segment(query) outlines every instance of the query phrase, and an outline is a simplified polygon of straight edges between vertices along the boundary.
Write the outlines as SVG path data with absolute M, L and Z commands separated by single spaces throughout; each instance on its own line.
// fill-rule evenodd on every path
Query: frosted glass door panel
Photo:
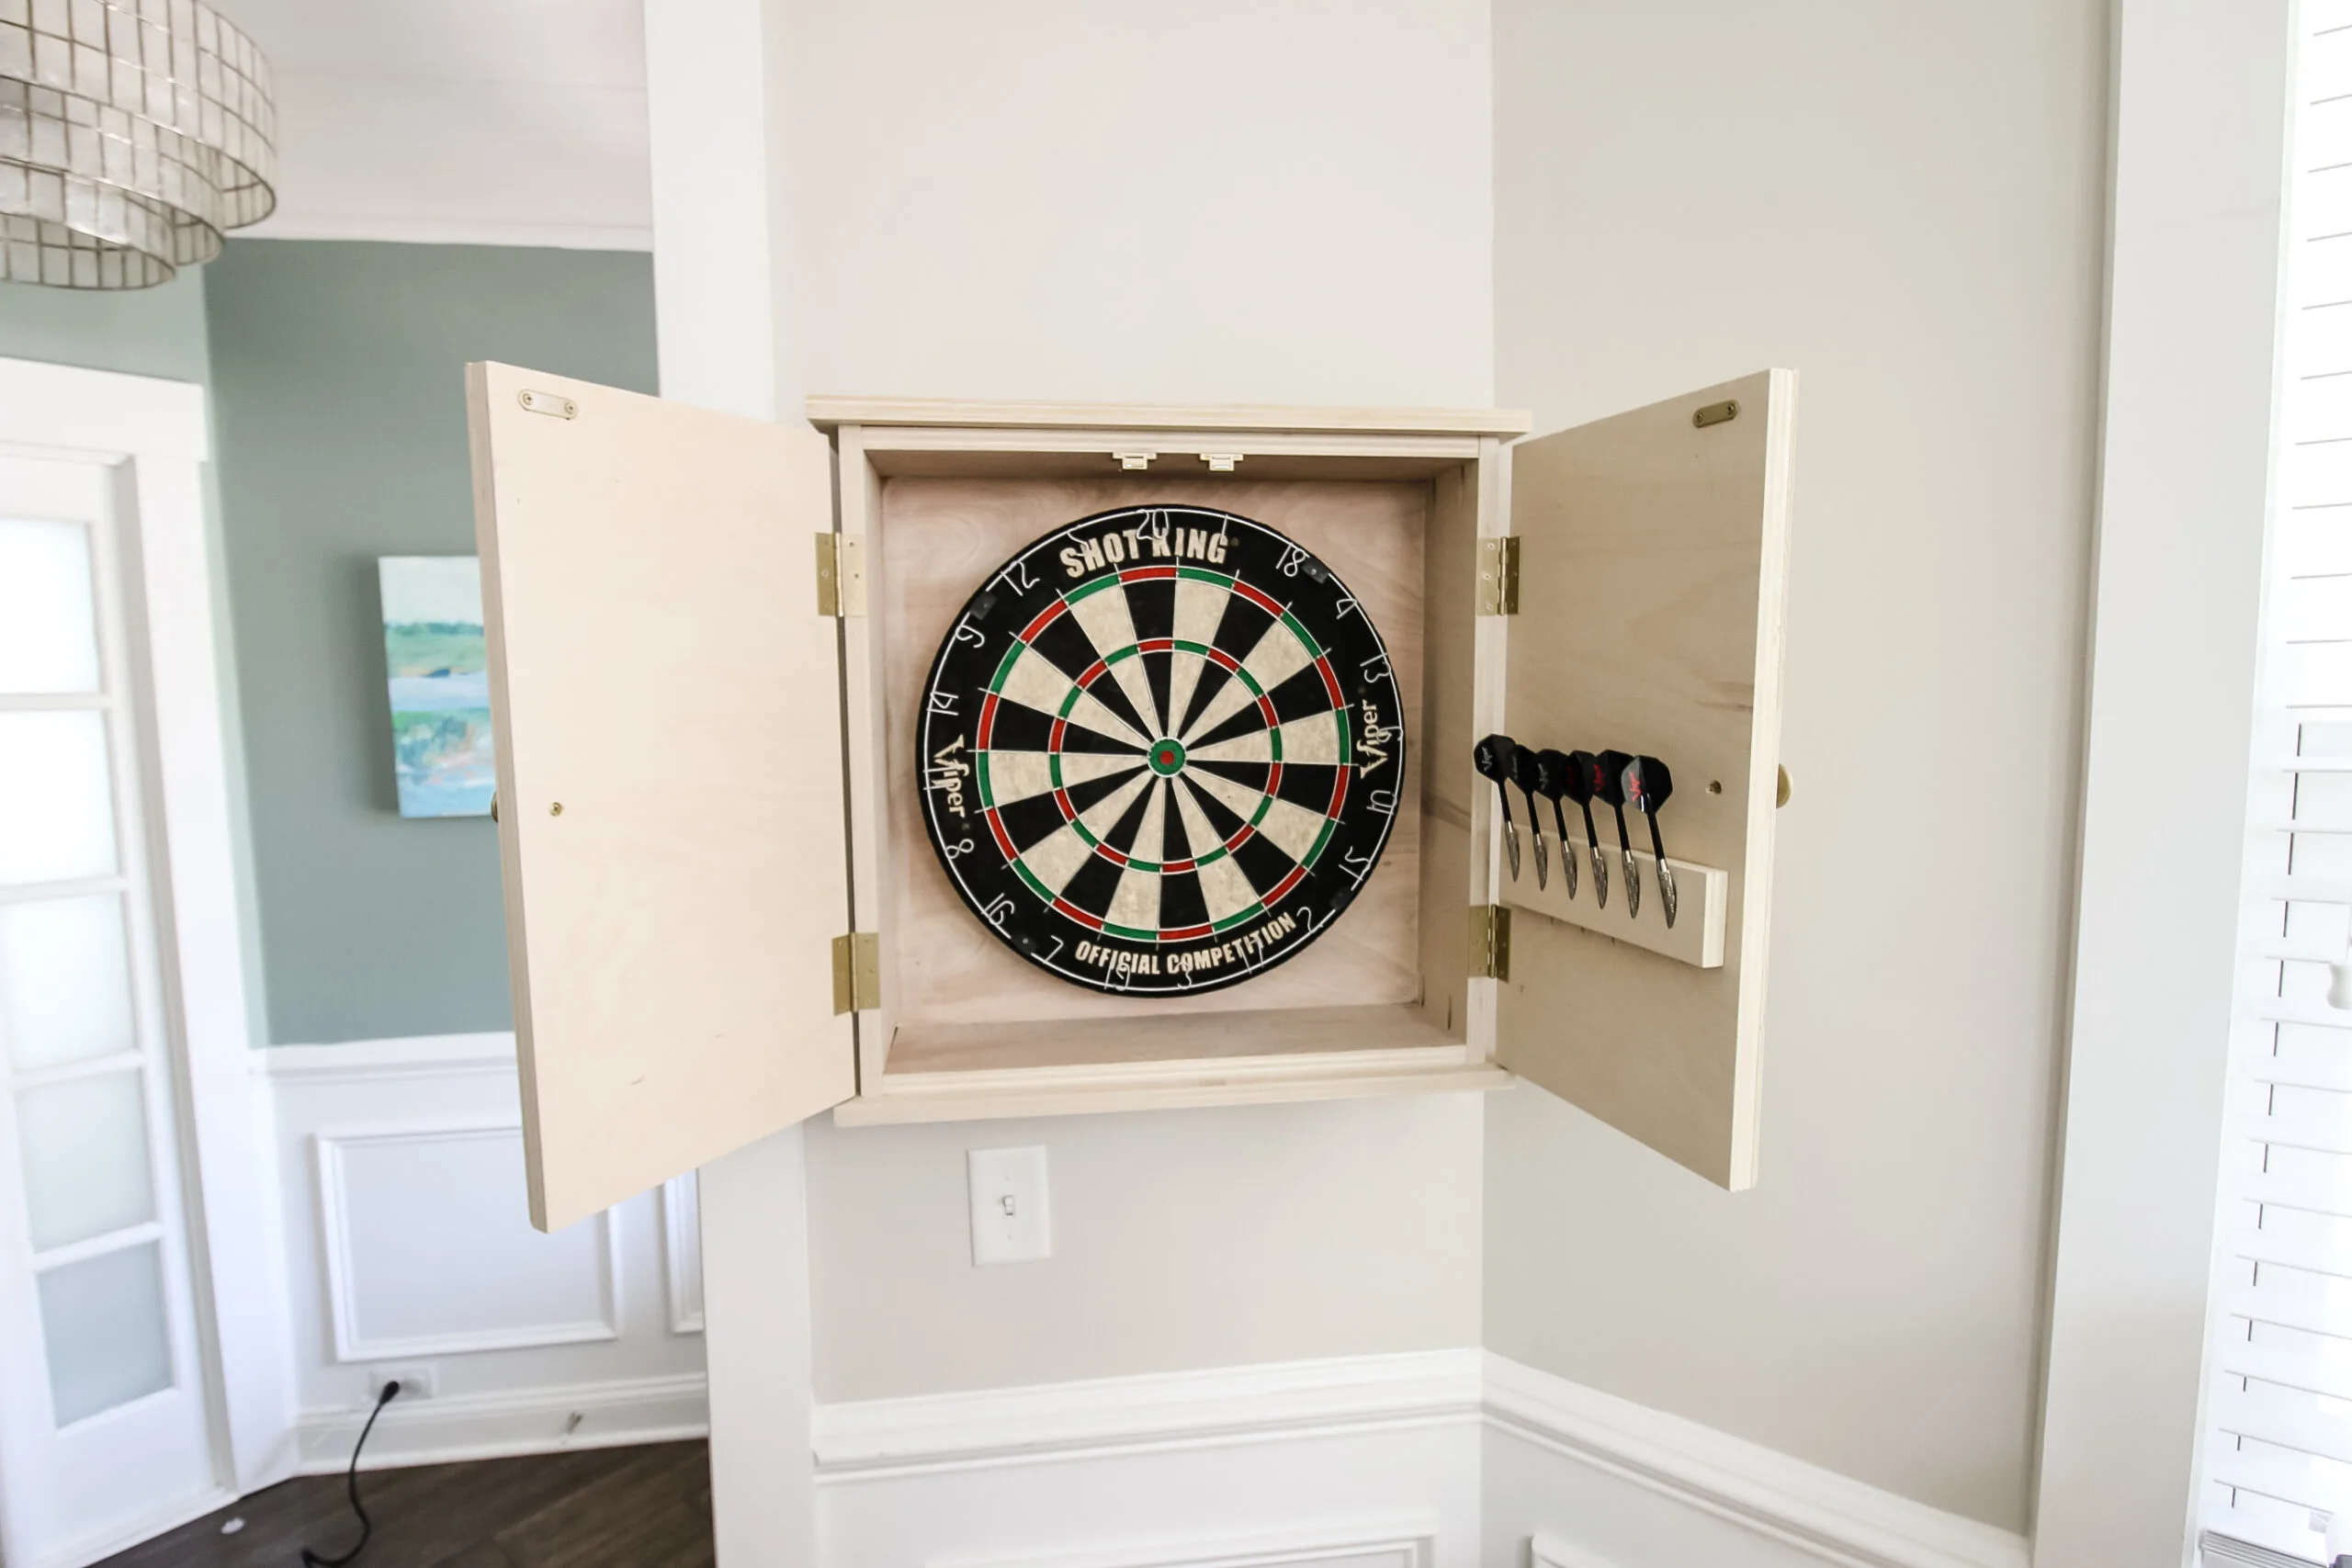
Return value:
M 81 523 L 0 519 L 0 694 L 96 693 L 100 687 L 100 669 L 93 591 L 89 529 Z
M 0 1040 L 5 1040 L 9 1066 L 21 1073 L 134 1050 L 137 1046 L 121 895 L 110 893 L 0 906 Z
M 17 1112 L 32 1242 L 36 1251 L 47 1251 L 143 1224 L 155 1217 L 141 1072 L 132 1069 L 77 1078 L 17 1091 Z
M 118 868 L 113 787 L 107 751 L 107 714 L 95 710 L 0 712 L 0 885 L 35 883 L 112 874 Z
M 207 584 L 148 574 L 141 541 L 167 543 L 174 560 L 194 541 L 193 473 L 184 461 L 41 460 L 0 453 L 0 1561 L 13 1567 L 88 1562 L 153 1520 L 198 1512 L 225 1478 L 213 1438 L 176 1135 L 176 1043 L 156 937 L 172 918 L 151 881 L 149 726 L 184 717 L 170 689 L 157 692 L 137 615 L 149 591 L 206 592 Z M 142 497 L 176 495 L 176 504 L 141 516 Z M 0 357 L 0 392 L 22 365 Z
M 39 1290 L 53 1419 L 60 1427 L 172 1386 L 173 1378 L 160 1246 L 150 1242 L 48 1270 L 40 1277 Z

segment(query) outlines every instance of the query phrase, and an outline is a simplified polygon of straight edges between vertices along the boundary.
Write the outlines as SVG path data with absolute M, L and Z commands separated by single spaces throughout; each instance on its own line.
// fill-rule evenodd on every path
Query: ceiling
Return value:
M 273 219 L 242 232 L 254 236 L 648 248 L 651 238 L 641 0 L 213 0 L 219 9 L 252 36 L 274 65 L 279 106 L 280 201 Z

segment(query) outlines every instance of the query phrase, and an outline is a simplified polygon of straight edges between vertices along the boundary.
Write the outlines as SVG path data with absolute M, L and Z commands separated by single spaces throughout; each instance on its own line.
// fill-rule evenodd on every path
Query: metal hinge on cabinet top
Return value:
M 819 532 L 815 536 L 819 614 L 831 616 L 864 616 L 866 613 L 865 581 L 863 537 Z
M 1510 976 L 1510 956 L 1511 909 L 1505 905 L 1473 906 L 1469 911 L 1469 973 L 1472 977 L 1507 981 Z
M 875 932 L 857 932 L 832 938 L 831 952 L 834 1014 L 877 1008 L 881 1003 L 880 991 L 878 937 Z
M 1519 539 L 1511 535 L 1479 540 L 1476 613 L 1481 615 L 1515 615 L 1519 609 Z

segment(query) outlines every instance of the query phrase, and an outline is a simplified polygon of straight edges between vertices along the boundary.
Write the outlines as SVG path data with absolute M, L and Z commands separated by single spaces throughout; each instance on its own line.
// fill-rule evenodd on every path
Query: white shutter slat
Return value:
M 2352 1400 L 2352 1368 L 2331 1368 L 2311 1357 L 2242 1342 L 2225 1343 L 2218 1359 L 2220 1371 L 2232 1378 L 2249 1378 L 2278 1388 L 2339 1400 Z M 2311 1506 L 2324 1507 L 2316 1498 Z
M 2270 1207 L 2310 1213 L 2352 1216 L 2352 1156 L 2277 1144 L 2241 1142 L 2236 1147 L 2256 1156 L 2230 1184 L 2231 1197 L 2245 1206 L 2245 1212 Z
M 2211 1476 L 2224 1485 L 2252 1491 L 2266 1496 L 2311 1506 L 2304 1499 L 2330 1494 L 2346 1481 L 2345 1466 L 2265 1443 L 2249 1443 L 2245 1447 L 2211 1455 Z
M 2245 1437 L 2343 1463 L 2352 1463 L 2352 1419 L 2327 1414 L 2312 1396 L 2263 1383 L 2244 1384 L 2231 1378 L 2215 1389 L 2211 1408 L 2218 1429 L 2233 1437 Z
M 2352 1098 L 2324 1090 L 2302 1089 L 2296 1086 L 2266 1086 L 2256 1092 L 2268 1103 L 2232 1115 L 2228 1126 L 2237 1136 L 2264 1144 L 2352 1156 Z
M 2262 1264 L 2276 1265 L 2336 1277 L 2352 1277 L 2352 1260 L 2343 1241 L 2267 1229 L 2234 1232 L 2227 1248 L 2232 1256 Z M 2342 1372 L 2346 1393 L 2339 1396 L 2352 1400 L 2352 1367 Z
M 2256 897 L 2275 901 L 2341 905 L 2352 905 L 2352 877 L 2327 877 L 2289 874 L 2257 879 L 2255 890 Z
M 2352 1011 L 2335 1010 L 2328 1006 L 2324 999 L 2305 999 L 2298 998 L 2280 998 L 2257 1006 L 2254 1010 L 2255 1019 L 2264 1022 L 2289 1023 L 2352 1032 Z M 2343 955 L 2341 948 L 2321 962 L 2331 962 Z
M 2347 1043 L 2337 1060 L 2320 1062 L 2301 1059 L 2287 1063 L 2274 1057 L 2241 1061 L 2240 1068 L 2249 1081 L 2267 1087 L 2282 1087 L 2352 1095 L 2352 1043 Z M 2265 1142 L 2272 1141 L 2258 1126 L 2249 1125 L 2245 1135 Z
M 2342 1303 L 2322 1297 L 2316 1300 L 2303 1294 L 2253 1287 L 2233 1291 L 2224 1299 L 2225 1314 L 2253 1323 L 2295 1329 L 2306 1333 L 2337 1337 L 2344 1326 Z M 2346 1433 L 2352 1436 L 2352 1422 L 2346 1422 Z

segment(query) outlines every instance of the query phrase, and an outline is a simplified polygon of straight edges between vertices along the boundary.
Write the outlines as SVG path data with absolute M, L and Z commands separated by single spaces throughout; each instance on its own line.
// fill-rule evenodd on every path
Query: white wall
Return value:
M 789 5 L 790 281 L 800 384 L 809 392 L 1105 400 L 1486 405 L 1491 396 L 1488 8 L 1471 0 L 1165 0 L 1117 5 L 1051 0 L 978 6 L 940 0 L 872 0 L 865 5 Z
M 1008 398 L 1485 405 L 1491 400 L 1490 56 L 1487 7 L 1456 0 L 1405 0 L 1371 8 L 1325 0 L 1105 6 L 1074 0 L 978 7 L 931 0 L 786 6 L 780 205 L 789 215 L 785 383 L 814 391 Z M 808 1140 L 817 1389 L 829 1401 L 1297 1356 L 1472 1345 L 1478 1330 L 1476 1105 L 1432 1099 L 905 1129 L 812 1129 Z M 965 1252 L 965 1147 L 1045 1143 L 1054 1172 L 1057 1257 L 1043 1266 L 974 1271 Z
M 810 1127 L 808 1141 L 818 1397 L 827 1403 L 1184 1369 L 1476 1345 L 1478 1334 L 1479 1099 L 1458 1095 L 897 1128 Z M 974 1268 L 970 1259 L 965 1150 L 1039 1143 L 1047 1145 L 1056 1258 L 1044 1264 Z
M 2102 269 L 2107 53 L 2102 0 L 2003 0 L 1939 8 L 1828 0 L 1640 6 L 1602 0 L 1499 0 L 1496 7 L 1498 397 L 1550 429 L 1773 364 L 1800 370 L 1784 755 L 1794 795 L 1780 820 L 1759 1188 L 1730 1198 L 1541 1094 L 1496 1096 L 1488 1105 L 1486 1343 L 1491 1350 L 2010 1530 L 2025 1526 L 2037 1402 L 2044 1250 L 2069 935 Z

